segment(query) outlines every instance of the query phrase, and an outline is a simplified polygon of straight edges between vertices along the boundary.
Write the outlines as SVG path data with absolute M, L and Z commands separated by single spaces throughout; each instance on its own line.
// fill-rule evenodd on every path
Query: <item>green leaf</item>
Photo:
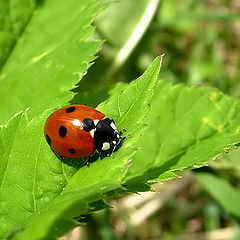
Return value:
M 239 188 L 237 188 L 231 185 L 226 179 L 219 177 L 216 176 L 210 173 L 197 173 L 195 174 L 197 178 L 197 179 L 202 186 L 219 204 L 228 212 L 232 214 L 240 219 L 240 210 L 239 206 L 240 198 L 240 193 Z
M 4 157 L 4 161 L 1 161 L 3 171 L 2 171 L 0 195 L 0 238 L 4 238 L 7 235 L 12 234 L 13 239 L 53 239 L 61 235 L 71 229 L 77 223 L 71 219 L 87 212 L 92 209 L 89 204 L 103 198 L 110 191 L 115 191 L 121 187 L 123 177 L 129 166 L 129 162 L 136 151 L 135 143 L 138 141 L 139 137 L 144 131 L 144 119 L 147 115 L 149 110 L 148 104 L 152 96 L 152 90 L 156 82 L 161 63 L 161 59 L 157 58 L 143 76 L 126 87 L 122 84 L 117 86 L 116 89 L 124 89 L 112 95 L 108 101 L 100 105 L 98 109 L 103 110 L 107 115 L 115 119 L 119 129 L 125 128 L 132 136 L 127 138 L 123 143 L 120 149 L 112 156 L 92 163 L 89 168 L 85 166 L 79 169 L 79 159 L 73 159 L 69 162 L 64 163 L 57 158 L 49 148 L 43 136 L 43 128 L 45 120 L 51 111 L 46 111 L 39 117 L 35 117 L 29 121 L 27 113 L 19 114 L 2 127 L 1 142 L 1 149 L 8 147 Z
M 154 90 L 155 94 L 152 103 L 152 107 L 148 121 L 149 127 L 138 146 L 142 150 L 137 152 L 133 159 L 134 163 L 128 171 L 125 177 L 125 181 L 130 180 L 131 183 L 147 180 L 155 180 L 159 181 L 168 179 L 182 171 L 202 166 L 207 162 L 211 160 L 228 149 L 233 149 L 235 145 L 240 142 L 240 105 L 239 100 L 222 95 L 216 89 L 208 88 L 189 88 L 182 85 L 177 85 L 173 86 L 169 83 L 164 81 L 160 81 Z
M 0 177 L 1 181 L 0 198 L 0 221 L 1 225 L 0 230 L 0 239 L 2 239 L 12 230 L 22 226 L 22 225 L 27 218 L 40 209 L 55 196 L 60 194 L 71 176 L 76 170 L 72 167 L 65 165 L 57 159 L 54 155 L 50 155 L 46 150 L 46 145 L 43 136 L 43 127 L 44 121 L 48 113 L 44 114 L 45 118 L 41 117 L 38 119 L 34 118 L 29 122 L 28 118 L 26 113 L 20 113 L 1 128 L 1 139 L 0 143 L 1 155 L 1 173 Z
M 2 36 L 9 35 L 4 41 L 1 48 L 5 48 L 5 43 L 8 42 L 11 46 L 14 44 L 14 48 L 9 47 L 7 58 L 1 72 L 0 79 L 0 92 L 1 98 L 0 113 L 0 121 L 6 121 L 11 115 L 30 106 L 29 117 L 33 117 L 48 108 L 65 105 L 74 95 L 70 90 L 75 86 L 89 66 L 89 62 L 94 61 L 94 55 L 99 48 L 101 42 L 85 40 L 92 34 L 93 28 L 90 24 L 95 16 L 102 8 L 98 0 L 69 0 L 68 2 L 55 0 L 41 1 L 36 7 L 32 14 L 33 8 L 30 0 L 21 0 L 13 6 L 5 3 L 5 7 L 1 9 L 0 16 L 4 18 L 7 26 L 4 28 L 11 29 L 10 22 L 11 18 L 9 8 L 14 10 L 13 14 L 17 18 L 20 13 L 20 18 L 19 24 L 23 27 L 16 26 L 16 30 L 11 31 L 21 32 L 18 28 L 22 29 L 21 35 L 15 33 L 15 43 L 10 42 L 9 38 L 13 38 L 13 32 L 0 35 Z M 17 7 L 23 3 L 29 7 L 24 11 L 20 12 L 21 8 Z M 4 59 L 7 55 L 3 53 Z M 10 1 L 10 3 L 18 1 Z

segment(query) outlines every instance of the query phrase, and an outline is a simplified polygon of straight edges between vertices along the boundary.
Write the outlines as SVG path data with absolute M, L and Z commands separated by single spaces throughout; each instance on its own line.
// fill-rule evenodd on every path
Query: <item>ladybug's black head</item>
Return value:
M 108 151 L 110 154 L 115 150 L 116 146 L 122 141 L 121 135 L 120 131 L 119 133 L 116 127 L 113 119 L 106 118 L 97 123 L 94 134 L 94 143 L 95 147 L 98 152 Z

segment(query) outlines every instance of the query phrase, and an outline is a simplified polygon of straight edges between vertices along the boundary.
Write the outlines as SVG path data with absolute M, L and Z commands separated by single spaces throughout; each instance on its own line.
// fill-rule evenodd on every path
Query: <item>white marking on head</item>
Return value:
M 111 149 L 110 148 L 110 144 L 108 142 L 104 142 L 102 148 L 103 151 Z
M 94 135 L 95 129 L 93 129 L 90 131 L 90 135 L 94 138 Z
M 98 124 L 99 120 L 97 119 L 93 121 L 95 126 Z
M 114 122 L 111 122 L 110 126 L 115 130 L 117 130 L 116 126 L 115 126 Z
M 75 119 L 72 121 L 73 125 L 77 126 L 81 126 L 81 124 L 80 120 L 76 119 Z

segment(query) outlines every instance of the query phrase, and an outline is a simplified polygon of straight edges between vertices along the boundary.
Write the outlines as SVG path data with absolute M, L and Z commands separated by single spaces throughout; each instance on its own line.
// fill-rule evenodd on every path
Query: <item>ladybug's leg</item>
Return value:
M 111 150 L 108 150 L 107 153 L 107 157 L 108 157 L 112 154 Z
M 128 130 L 124 129 L 123 129 L 119 132 L 120 134 L 121 135 Z
M 90 167 L 91 158 L 91 154 L 88 158 L 88 159 L 86 163 L 87 167 Z
M 112 156 L 114 159 L 114 152 L 117 146 L 116 144 L 113 144 L 113 142 L 110 142 L 110 148 L 107 152 L 107 157 Z
M 114 157 L 114 150 L 109 150 L 107 156 L 107 157 L 112 156 L 113 159 Z M 114 149 L 115 149 L 115 148 L 114 147 Z
M 127 135 L 123 136 L 121 136 L 123 133 L 128 132 L 126 131 L 128 130 L 124 129 L 120 131 L 121 140 L 121 141 L 125 139 L 127 138 L 125 137 L 131 137 L 132 135 L 132 133 L 128 133 Z
M 86 163 L 87 167 L 89 167 L 91 162 L 93 162 L 90 160 L 94 158 L 93 157 L 95 154 L 96 152 L 99 156 L 100 154 L 100 152 L 95 149 L 93 153 L 92 154 L 88 156 L 88 159 Z
M 127 138 L 125 137 L 127 136 L 124 136 L 120 138 L 121 140 L 121 141 Z M 129 134 L 128 136 L 130 136 Z M 120 142 L 119 141 L 119 143 L 120 143 Z

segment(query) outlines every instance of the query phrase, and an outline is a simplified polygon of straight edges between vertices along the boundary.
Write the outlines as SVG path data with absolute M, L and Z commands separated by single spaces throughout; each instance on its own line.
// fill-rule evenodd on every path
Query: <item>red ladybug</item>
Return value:
M 95 148 L 97 152 L 102 152 L 107 151 L 110 155 L 115 150 L 116 146 L 120 143 L 123 138 L 121 136 L 121 132 L 118 132 L 113 119 L 105 118 L 104 120 L 105 115 L 96 109 L 82 105 L 71 105 L 57 110 L 50 115 L 46 121 L 44 128 L 44 134 L 48 143 L 55 152 L 63 157 L 78 158 L 88 156 L 93 153 Z

